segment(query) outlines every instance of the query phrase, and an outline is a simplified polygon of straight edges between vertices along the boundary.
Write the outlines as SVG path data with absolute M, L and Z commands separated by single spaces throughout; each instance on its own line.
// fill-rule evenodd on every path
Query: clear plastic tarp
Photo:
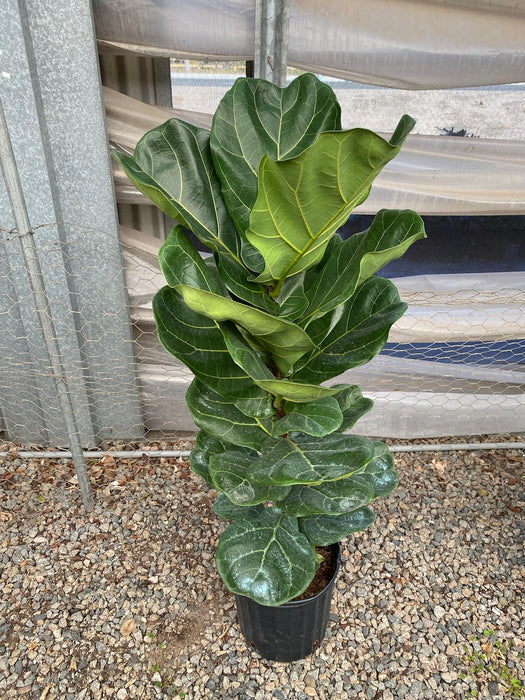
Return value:
M 292 0 L 290 12 L 289 64 L 328 79 L 343 107 L 343 128 L 366 127 L 389 136 L 403 112 L 411 114 L 419 122 L 400 153 L 375 181 L 370 197 L 355 213 L 375 213 L 381 208 L 411 208 L 423 215 L 496 215 L 525 214 L 525 0 L 356 0 L 344 4 L 335 0 Z M 394 280 L 410 309 L 394 327 L 385 353 L 341 379 L 360 384 L 365 394 L 375 400 L 375 410 L 358 424 L 365 434 L 407 438 L 519 432 L 525 428 L 525 272 L 488 272 L 472 274 L 415 275 Z M 243 60 L 253 57 L 254 0 L 93 0 L 100 51 L 216 61 Z M 161 240 L 121 226 L 128 291 L 136 337 L 139 380 L 143 395 L 147 429 L 189 431 L 195 429 L 183 398 L 192 374 L 164 352 L 157 341 L 150 300 L 163 281 L 155 259 Z M 131 153 L 143 133 L 174 115 L 208 129 L 217 101 L 228 88 L 227 79 L 211 87 L 186 73 L 172 80 L 175 109 L 150 106 L 104 87 L 104 98 L 110 143 Z M 148 203 L 114 165 L 117 201 L 123 205 Z
M 291 0 L 290 12 L 288 60 L 290 66 L 363 83 L 413 89 L 456 87 L 522 82 L 525 78 L 525 2 L 521 0 L 383 0 Z M 176 57 L 249 59 L 254 55 L 255 0 L 95 0 L 93 4 L 97 35 L 107 49 L 136 51 L 149 54 Z
M 359 384 L 365 394 L 375 401 L 374 411 L 359 422 L 360 429 L 367 434 L 403 438 L 494 433 L 495 425 L 499 432 L 518 432 L 523 429 L 525 416 L 524 373 L 522 365 L 506 362 L 502 369 L 493 365 L 438 360 L 434 345 L 438 341 L 462 345 L 468 353 L 468 344 L 477 341 L 478 348 L 491 341 L 514 340 L 523 335 L 523 319 L 525 315 L 525 292 L 522 273 L 501 273 L 486 275 L 438 275 L 395 279 L 401 295 L 408 304 L 408 311 L 393 327 L 390 336 L 393 347 L 377 357 L 369 364 L 351 371 L 333 381 Z M 191 431 L 195 428 L 183 398 L 193 376 L 179 361 L 168 355 L 158 343 L 151 305 L 152 296 L 165 283 L 156 258 L 161 241 L 129 228 L 121 227 L 126 277 L 137 348 L 138 374 L 144 401 L 146 427 L 152 430 Z M 430 348 L 427 360 L 410 359 L 418 343 Z M 401 356 L 395 351 L 400 342 L 410 349 Z
M 389 164 L 375 182 L 369 197 L 355 212 L 374 213 L 383 208 L 411 208 L 421 214 L 488 214 L 525 212 L 525 142 L 496 139 L 465 139 L 416 135 L 409 137 L 399 156 Z M 211 115 L 148 105 L 104 87 L 104 98 L 110 143 L 131 153 L 145 131 L 162 123 L 172 115 L 206 128 L 211 126 Z M 122 171 L 115 168 L 116 195 L 119 202 L 140 204 L 150 202 L 132 186 Z

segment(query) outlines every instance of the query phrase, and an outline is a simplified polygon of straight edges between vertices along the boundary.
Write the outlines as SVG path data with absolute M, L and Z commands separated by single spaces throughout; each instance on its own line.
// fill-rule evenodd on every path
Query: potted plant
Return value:
M 336 231 L 368 195 L 373 179 L 399 151 L 415 120 L 403 115 L 389 142 L 367 129 L 341 130 L 340 108 L 332 89 L 311 74 L 303 74 L 283 89 L 261 79 L 239 78 L 223 99 L 214 115 L 211 132 L 174 118 L 145 134 L 132 155 L 112 152 L 135 186 L 178 223 L 162 247 L 158 259 L 168 284 L 155 295 L 153 306 L 159 338 L 166 349 L 188 366 L 195 376 L 187 392 L 187 402 L 199 431 L 190 459 L 192 469 L 219 493 L 213 511 L 230 523 L 219 538 L 216 566 L 227 587 L 235 593 L 243 632 L 267 659 L 289 660 L 307 655 L 324 635 L 340 539 L 371 524 L 375 517 L 367 505 L 375 498 L 389 493 L 398 483 L 393 457 L 384 443 L 346 432 L 373 406 L 354 384 L 325 384 L 347 370 L 368 362 L 385 346 L 390 327 L 407 309 L 391 281 L 374 275 L 382 266 L 403 254 L 410 244 L 425 236 L 422 219 L 413 211 L 381 210 L 368 229 L 343 241 Z M 320 559 L 333 558 L 325 591 L 299 601 L 319 569 Z M 187 228 L 213 253 L 204 260 L 189 238 Z

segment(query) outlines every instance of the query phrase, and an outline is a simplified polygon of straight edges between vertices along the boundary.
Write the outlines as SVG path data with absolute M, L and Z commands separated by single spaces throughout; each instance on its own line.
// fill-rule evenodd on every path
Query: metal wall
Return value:
M 83 445 L 91 445 L 114 437 L 139 438 L 143 429 L 120 248 L 90 0 L 42 2 L 7 0 L 0 4 L 0 34 L 2 38 L 0 94 L 37 249 L 64 371 Z M 9 439 L 25 444 L 67 444 L 68 438 L 35 308 L 20 245 L 8 197 L 2 185 L 0 195 L 0 422 Z

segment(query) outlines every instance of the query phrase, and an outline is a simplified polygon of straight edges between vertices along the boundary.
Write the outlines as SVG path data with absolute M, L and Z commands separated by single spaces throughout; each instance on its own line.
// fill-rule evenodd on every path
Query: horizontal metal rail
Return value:
M 517 441 L 515 442 L 490 442 L 429 444 L 399 445 L 390 446 L 390 450 L 394 453 L 427 452 L 457 451 L 494 450 L 516 450 L 525 449 L 525 442 Z M 138 459 L 146 457 L 165 458 L 188 458 L 191 450 L 109 450 L 99 451 L 87 450 L 83 452 L 84 459 L 100 459 L 105 456 L 111 456 L 115 458 L 121 458 Z M 12 457 L 24 459 L 33 459 L 37 458 L 50 459 L 72 459 L 72 453 L 68 451 L 57 451 L 35 450 L 27 451 L 21 450 L 16 452 L 0 451 L 0 458 Z

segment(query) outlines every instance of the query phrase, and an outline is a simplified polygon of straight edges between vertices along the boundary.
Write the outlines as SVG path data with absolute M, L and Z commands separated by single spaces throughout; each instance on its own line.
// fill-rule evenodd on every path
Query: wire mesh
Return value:
M 90 445 L 119 436 L 135 439 L 143 435 L 143 423 L 137 395 L 137 384 L 122 266 L 108 264 L 115 256 L 115 242 L 104 232 L 75 227 L 65 221 L 35 228 L 35 236 L 57 342 L 65 374 L 61 379 L 66 385 L 73 404 L 82 445 Z M 2 259 L 0 271 L 0 320 L 1 336 L 0 391 L 1 425 L 8 437 L 22 444 L 69 444 L 52 374 L 52 369 L 33 305 L 28 276 L 20 253 L 18 235 L 2 231 Z
M 162 217 L 153 207 L 140 206 L 131 219 L 122 216 L 119 265 L 108 265 L 115 256 L 115 241 L 103 232 L 86 230 L 66 221 L 35 226 L 40 259 L 69 390 L 72 396 L 82 444 L 88 447 L 147 439 L 167 440 L 193 433 L 195 428 L 184 400 L 192 374 L 178 361 L 166 353 L 157 339 L 151 307 L 152 296 L 165 284 L 156 257 L 166 231 Z M 356 426 L 360 433 L 403 440 L 487 435 L 503 439 L 525 427 L 525 357 L 525 286 L 514 278 L 486 286 L 484 275 L 475 287 L 468 275 L 455 276 L 458 282 L 448 289 L 411 288 L 404 286 L 403 273 L 396 273 L 402 297 L 408 304 L 408 311 L 395 328 L 383 353 L 370 364 L 347 373 L 342 380 L 358 384 L 376 403 L 374 410 Z M 67 445 L 64 423 L 28 288 L 27 274 L 19 254 L 16 232 L 1 231 L 0 270 L 0 432 L 24 446 Z M 392 114 L 411 113 L 418 119 L 417 133 L 524 140 L 523 123 L 517 119 L 524 86 L 413 92 L 359 85 L 325 77 L 342 103 L 343 127 L 364 126 L 379 131 L 392 131 Z M 212 114 L 226 91 L 245 70 L 244 62 L 171 61 L 173 107 Z M 111 303 L 106 303 L 108 295 L 92 293 L 98 287 L 110 293 Z M 291 68 L 289 78 L 301 72 Z
M 230 89 L 237 78 L 246 75 L 246 65 L 244 61 L 234 61 L 224 62 L 183 60 L 171 59 L 171 78 L 173 107 L 177 109 L 213 114 L 225 93 Z
M 58 234 L 57 224 L 46 226 L 46 237 L 37 239 L 57 337 L 84 446 L 94 446 L 118 440 L 127 442 L 148 437 L 163 440 L 193 433 L 195 428 L 185 403 L 185 392 L 192 375 L 182 364 L 165 352 L 157 338 L 151 308 L 152 295 L 164 284 L 155 253 L 161 241 L 121 235 L 122 270 L 116 275 L 126 288 L 121 302 L 101 306 L 93 297 L 90 285 L 95 277 L 103 287 L 112 283 L 105 259 L 113 253 L 110 239 L 105 246 L 98 231 L 96 245 L 90 238 L 89 231 L 61 222 L 67 229 L 67 244 Z M 403 295 L 409 306 L 400 327 L 394 327 L 393 340 L 372 363 L 347 373 L 343 380 L 362 385 L 363 392 L 377 401 L 368 421 L 357 426 L 363 434 L 396 438 L 489 434 L 495 436 L 522 431 L 524 419 L 525 341 L 517 335 L 523 324 L 524 289 L 505 289 L 499 294 L 465 288 L 444 294 L 436 304 L 436 294 L 417 290 Z M 0 369 L 0 427 L 5 437 L 24 446 L 67 445 L 63 420 L 33 307 L 23 292 L 27 275 L 18 255 L 16 234 L 1 232 L 0 296 L 1 358 Z M 455 341 L 452 331 L 459 309 L 464 339 Z M 422 332 L 422 308 L 428 329 Z M 139 410 L 130 410 L 136 401 Z M 122 323 L 123 313 L 130 321 Z

